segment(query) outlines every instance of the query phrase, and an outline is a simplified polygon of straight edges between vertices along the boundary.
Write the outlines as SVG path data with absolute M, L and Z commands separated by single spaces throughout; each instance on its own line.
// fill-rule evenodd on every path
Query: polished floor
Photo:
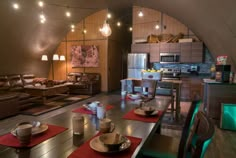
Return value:
M 37 120 L 50 122 L 63 121 L 59 118 L 64 115 L 66 116 L 68 112 L 74 109 L 80 105 L 89 101 L 102 100 L 105 102 L 112 102 L 113 97 L 120 97 L 119 94 L 121 93 L 112 93 L 112 95 L 110 94 L 100 94 L 86 100 L 67 106 L 63 108 L 52 111 L 38 116 L 34 116 L 20 115 L 14 116 L 1 120 L 0 121 L 0 135 L 7 133 L 12 129 L 16 123 L 27 120 Z M 235 157 L 236 153 L 236 132 L 232 131 L 224 130 L 220 129 L 216 123 L 215 130 L 216 130 L 214 138 L 207 151 L 205 158 L 231 158 Z M 178 137 L 181 135 L 181 131 L 177 129 L 167 127 L 169 126 L 164 124 L 162 128 L 161 129 L 162 134 L 170 135 L 173 136 Z M 189 102 L 181 102 L 181 112 L 183 116 L 187 113 L 189 106 Z M 3 152 L 6 152 L 6 150 L 12 151 L 12 149 L 6 148 L 2 146 L 0 146 L 0 155 L 2 151 Z

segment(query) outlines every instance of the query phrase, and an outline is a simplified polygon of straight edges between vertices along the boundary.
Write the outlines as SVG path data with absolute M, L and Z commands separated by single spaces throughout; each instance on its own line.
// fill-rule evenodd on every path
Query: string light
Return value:
M 159 23 L 159 22 L 158 20 L 156 26 L 155 24 L 155 29 L 159 30 L 158 29 L 160 28 Z
M 85 29 L 83 29 L 83 34 L 86 34 L 87 32 L 87 30 Z
M 42 24 L 45 23 L 46 19 L 45 15 L 42 13 L 41 13 L 39 17 L 40 17 L 40 21 Z
M 42 8 L 44 6 L 44 2 L 42 1 L 38 1 L 38 6 Z
M 108 13 L 107 16 L 108 20 L 109 19 L 112 17 L 111 13 Z
M 141 9 L 140 10 L 138 14 L 139 17 L 143 17 L 143 13 Z
M 134 29 L 131 27 L 130 26 L 129 31 L 132 31 Z
M 12 5 L 12 7 L 16 10 L 18 10 L 20 6 L 19 5 L 17 2 L 14 2 Z
M 65 14 L 67 17 L 71 17 L 71 13 L 68 11 L 67 10 Z
M 118 28 L 119 27 L 121 26 L 121 22 L 119 20 L 117 23 Z

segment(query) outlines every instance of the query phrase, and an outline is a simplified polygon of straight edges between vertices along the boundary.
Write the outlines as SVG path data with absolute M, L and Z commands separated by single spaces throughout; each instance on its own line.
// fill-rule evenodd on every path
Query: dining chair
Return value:
M 171 120 L 174 120 L 174 110 L 175 112 L 174 103 L 175 98 L 174 91 L 174 83 L 172 82 L 161 81 L 157 81 L 157 85 L 156 96 L 166 96 L 170 97 L 171 101 L 171 108 L 167 110 L 170 110 L 171 116 Z
M 190 128 L 193 126 L 194 118 L 198 111 L 202 102 L 200 101 L 193 101 L 188 112 L 185 123 L 183 129 L 181 137 L 181 139 L 174 137 L 158 134 L 156 133 L 152 138 L 151 136 L 150 140 L 145 143 L 143 148 L 141 150 L 141 155 L 143 155 L 139 157 L 146 157 L 159 158 L 157 157 L 164 158 L 177 158 L 175 157 L 183 158 L 184 153 L 187 140 L 188 137 L 190 132 Z

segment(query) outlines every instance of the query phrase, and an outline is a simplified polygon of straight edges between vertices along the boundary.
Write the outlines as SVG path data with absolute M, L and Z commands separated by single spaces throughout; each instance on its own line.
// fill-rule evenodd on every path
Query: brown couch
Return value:
M 98 73 L 88 73 L 74 72 L 70 72 L 72 73 L 68 73 L 67 78 L 67 84 L 69 88 L 69 92 L 73 94 L 78 94 L 93 95 L 101 92 L 101 75 Z

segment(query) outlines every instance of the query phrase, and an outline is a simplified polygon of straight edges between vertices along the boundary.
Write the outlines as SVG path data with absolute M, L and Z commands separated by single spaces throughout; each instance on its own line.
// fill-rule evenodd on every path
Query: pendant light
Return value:
M 107 20 L 104 22 L 102 29 L 101 27 L 101 32 L 103 36 L 107 37 L 111 35 L 112 31 L 109 24 Z

